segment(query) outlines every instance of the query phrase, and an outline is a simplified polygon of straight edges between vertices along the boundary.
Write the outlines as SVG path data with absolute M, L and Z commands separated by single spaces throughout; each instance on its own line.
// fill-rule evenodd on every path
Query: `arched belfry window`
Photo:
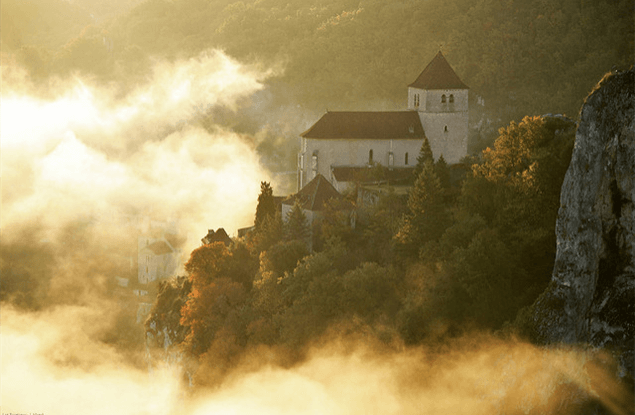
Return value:
M 452 94 L 450 94 L 449 99 L 449 103 L 454 103 L 454 95 Z
M 318 152 L 316 151 L 314 151 L 312 155 L 311 166 L 311 170 L 314 178 L 317 174 L 318 170 Z
M 447 124 L 444 128 L 444 132 L 448 132 L 448 127 Z
M 373 162 L 373 151 L 371 148 L 369 151 L 368 164 L 372 164 Z
M 441 98 L 441 103 L 446 103 L 446 96 L 444 93 Z
M 405 165 L 408 165 L 409 161 L 409 155 L 407 151 L 405 154 Z

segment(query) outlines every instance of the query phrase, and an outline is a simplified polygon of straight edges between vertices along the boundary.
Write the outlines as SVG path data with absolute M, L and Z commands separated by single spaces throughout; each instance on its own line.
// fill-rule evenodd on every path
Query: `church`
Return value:
M 413 83 L 408 86 L 408 111 L 367 112 L 327 112 L 312 126 L 301 135 L 301 146 L 298 159 L 298 190 L 302 188 L 320 174 L 329 180 L 338 191 L 343 191 L 366 168 L 380 163 L 397 176 L 414 168 L 424 137 L 428 138 L 433 154 L 437 160 L 442 154 L 448 164 L 458 163 L 467 153 L 468 119 L 468 86 L 463 83 L 442 54 L 438 52 Z

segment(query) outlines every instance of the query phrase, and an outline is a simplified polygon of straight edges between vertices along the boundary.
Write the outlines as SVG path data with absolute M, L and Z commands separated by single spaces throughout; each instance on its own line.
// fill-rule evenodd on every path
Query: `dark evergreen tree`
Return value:
M 407 205 L 409 212 L 403 225 L 396 237 L 399 248 L 408 256 L 416 256 L 421 249 L 429 242 L 437 241 L 449 225 L 449 214 L 444 203 L 444 193 L 440 181 L 435 172 L 434 163 L 428 160 L 423 166 L 423 170 L 416 180 L 413 188 L 410 193 Z
M 436 173 L 432 162 L 426 162 L 421 173 L 418 177 L 410 194 L 408 202 L 408 207 L 410 211 L 410 217 L 416 234 L 415 239 L 423 243 L 433 240 L 437 240 L 441 236 L 448 224 L 449 217 L 443 199 L 443 190 L 439 179 Z
M 423 169 L 425 164 L 428 162 L 434 163 L 434 157 L 430 145 L 428 138 L 425 136 L 419 153 L 417 157 L 417 163 L 415 167 L 414 175 L 415 179 L 419 177 Z
M 302 240 L 309 236 L 309 229 L 306 217 L 299 202 L 297 200 L 293 206 L 291 211 L 288 213 L 285 232 L 287 240 Z
M 434 168 L 435 172 L 438 177 L 440 181 L 441 187 L 446 190 L 450 188 L 450 172 L 447 163 L 444 158 L 442 154 L 441 154 L 435 164 Z
M 255 227 L 257 231 L 260 230 L 265 220 L 268 216 L 271 219 L 275 217 L 276 209 L 273 194 L 273 190 L 269 182 L 262 181 L 261 184 L 261 191 L 258 197 L 258 202 L 256 210 L 255 221 Z

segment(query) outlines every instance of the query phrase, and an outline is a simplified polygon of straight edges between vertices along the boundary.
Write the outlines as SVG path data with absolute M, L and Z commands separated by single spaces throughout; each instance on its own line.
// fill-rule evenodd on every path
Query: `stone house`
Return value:
M 306 218 L 310 233 L 308 248 L 312 249 L 312 244 L 314 225 L 316 225 L 322 217 L 328 201 L 333 201 L 337 203 L 339 209 L 344 209 L 349 216 L 351 226 L 355 227 L 355 212 L 352 204 L 348 203 L 344 198 L 323 175 L 319 174 L 299 191 L 283 200 L 281 212 L 283 221 L 286 222 L 291 211 L 295 203 L 299 203 Z
M 152 238 L 148 236 L 140 236 L 138 240 L 138 280 L 139 284 L 148 284 L 156 280 L 171 277 L 179 269 L 181 252 L 177 247 L 178 243 L 177 237 L 167 234 L 159 238 Z

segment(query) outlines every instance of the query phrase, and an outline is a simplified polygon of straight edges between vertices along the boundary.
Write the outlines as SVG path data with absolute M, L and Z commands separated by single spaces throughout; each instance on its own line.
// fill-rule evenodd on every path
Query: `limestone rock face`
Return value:
M 582 108 L 571 162 L 563 183 L 556 229 L 557 241 L 557 252 L 551 284 L 535 304 L 533 318 L 538 339 L 545 343 L 563 342 L 588 344 L 614 351 L 621 361 L 622 368 L 634 375 L 633 350 L 635 346 L 635 87 L 633 67 L 631 70 L 606 76 L 589 96 Z

